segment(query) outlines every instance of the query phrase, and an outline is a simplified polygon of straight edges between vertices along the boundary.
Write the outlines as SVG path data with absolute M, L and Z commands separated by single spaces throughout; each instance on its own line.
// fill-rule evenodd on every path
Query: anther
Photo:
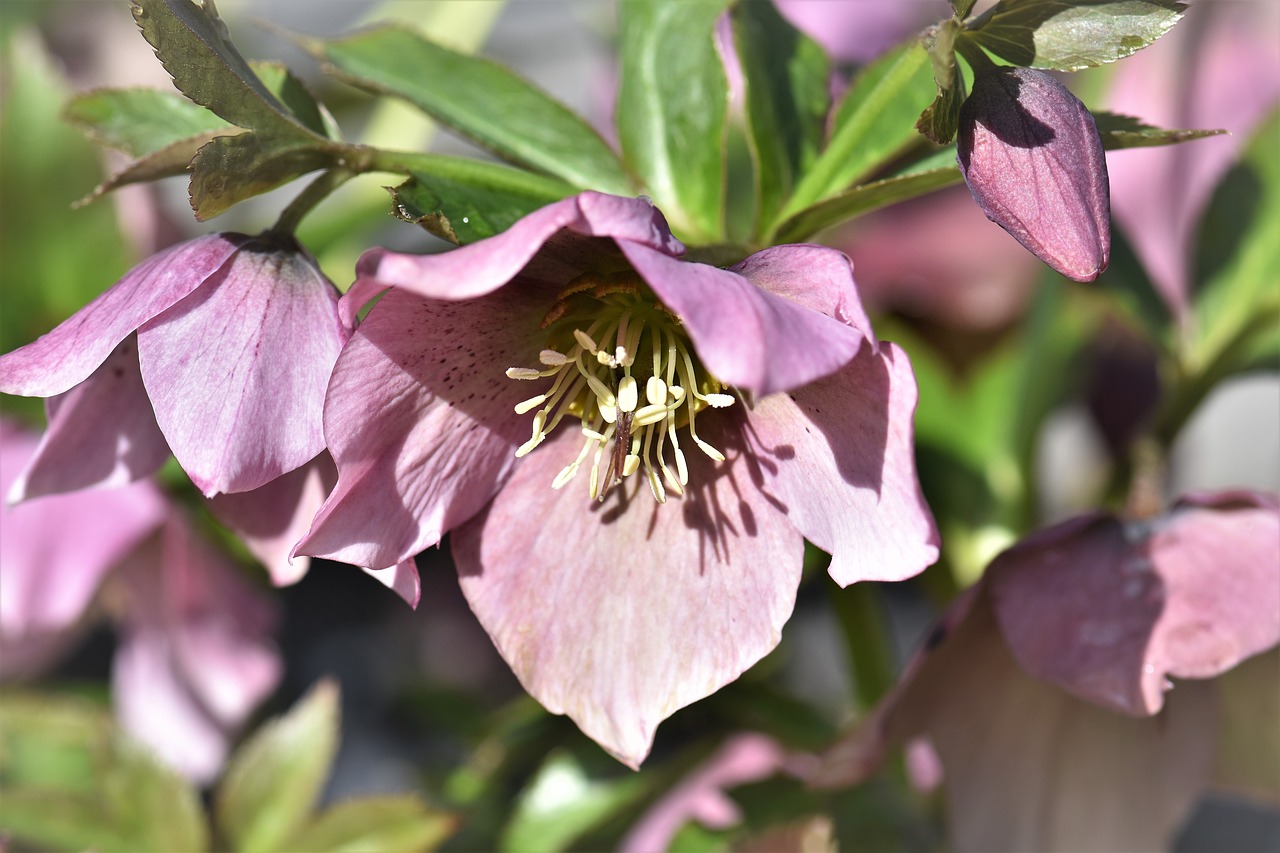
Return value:
M 539 359 L 540 363 L 549 366 L 559 367 L 568 363 L 571 359 L 566 355 L 555 350 L 549 349 L 544 349 L 540 352 Z
M 649 403 L 655 406 L 665 406 L 667 399 L 667 394 L 668 390 L 665 382 L 655 374 L 647 379 L 646 388 L 646 398 Z
M 542 394 L 526 400 L 519 403 L 514 407 L 514 411 L 518 414 L 525 414 L 545 402 L 547 398 L 545 394 Z
M 512 367 L 506 369 L 505 373 L 508 378 L 519 380 L 535 380 L 550 374 L 545 374 L 541 371 L 533 368 Z
M 587 333 L 579 329 L 574 329 L 573 334 L 579 345 L 588 352 L 595 353 L 598 349 L 595 343 Z
M 617 405 L 619 410 L 625 412 L 635 412 L 638 401 L 638 384 L 633 376 L 627 375 L 622 378 L 619 384 L 617 395 Z

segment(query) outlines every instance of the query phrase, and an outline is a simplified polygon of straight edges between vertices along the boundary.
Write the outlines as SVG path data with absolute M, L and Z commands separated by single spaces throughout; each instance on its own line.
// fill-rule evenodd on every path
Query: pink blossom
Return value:
M 839 584 L 910 577 L 937 558 L 936 533 L 916 480 L 911 439 L 916 385 L 904 352 L 873 337 L 844 254 L 819 246 L 785 246 L 765 250 L 728 269 L 685 261 L 661 214 L 646 201 L 586 193 L 531 213 L 503 234 L 444 254 L 412 257 L 375 249 L 360 260 L 357 281 L 340 308 L 348 316 L 390 286 L 338 358 L 325 403 L 325 433 L 339 472 L 338 484 L 297 551 L 366 566 L 390 565 L 437 543 L 449 531 L 463 589 L 474 611 L 527 690 L 553 712 L 568 714 L 591 737 L 633 768 L 643 761 L 660 720 L 734 679 L 774 647 L 793 606 L 806 538 L 833 554 L 830 572 Z
M 1232 492 L 1186 496 L 1156 520 L 1126 521 L 1102 513 L 1076 518 L 1030 536 L 995 558 L 980 583 L 944 616 L 944 621 L 890 696 L 830 753 L 814 781 L 827 785 L 850 784 L 874 772 L 889 746 L 926 733 L 936 747 L 945 772 L 952 837 L 957 849 L 1153 849 L 1166 847 L 1213 771 L 1220 734 L 1218 676 L 1280 642 L 1280 505 L 1273 495 Z M 1272 665 L 1268 690 L 1275 695 L 1275 669 Z
M 120 485 L 151 473 L 161 465 L 170 450 L 205 495 L 252 490 L 308 462 L 325 448 L 320 420 L 325 384 L 348 329 L 337 321 L 337 291 L 291 238 L 214 234 L 175 246 L 149 258 L 75 315 L 36 341 L 0 357 L 0 392 L 48 398 L 49 427 L 36 455 L 9 495 L 12 500 L 87 487 Z

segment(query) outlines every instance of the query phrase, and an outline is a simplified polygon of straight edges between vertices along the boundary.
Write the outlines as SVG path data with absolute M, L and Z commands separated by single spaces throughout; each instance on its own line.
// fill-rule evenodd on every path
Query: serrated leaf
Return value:
M 969 31 L 979 44 L 1013 64 L 1049 70 L 1073 71 L 1122 59 L 1155 42 L 1181 18 L 1187 4 L 1175 0 L 1002 0 L 972 23 Z
M 287 66 L 278 62 L 256 62 L 251 62 L 251 67 L 266 88 L 279 99 L 294 117 L 306 127 L 318 135 L 331 139 L 338 139 L 337 126 L 333 119 L 316 100 L 301 80 L 295 76 Z
M 1240 159 L 1219 183 L 1201 221 L 1194 279 L 1197 284 L 1194 300 L 1195 333 L 1189 356 L 1192 370 L 1204 368 L 1223 356 L 1232 346 L 1247 346 L 1246 337 L 1271 333 L 1280 322 L 1280 289 L 1276 285 L 1280 269 L 1280 241 L 1275 238 L 1280 216 L 1280 159 L 1275 155 L 1280 148 L 1280 110 L 1276 110 L 1258 127 Z
M 81 207 L 97 199 L 108 192 L 125 185 L 157 180 L 182 174 L 188 172 L 192 161 L 199 150 L 215 138 L 242 133 L 241 128 L 232 128 L 232 134 L 219 130 L 202 135 L 179 140 L 166 147 L 134 161 L 102 182 L 87 195 L 75 203 L 74 207 Z
M 830 101 L 829 85 L 830 63 L 822 47 L 787 23 L 771 3 L 751 2 L 734 5 L 732 12 L 736 46 L 745 81 L 747 122 L 757 190 L 757 223 L 770 222 L 787 198 L 794 184 L 815 159 L 822 143 Z
M 286 714 L 265 724 L 233 755 L 214 797 L 215 818 L 219 831 L 237 850 L 249 853 L 282 849 L 283 844 L 302 827 L 320 795 L 339 741 L 339 692 L 335 681 L 321 681 Z
M 1165 129 L 1149 125 L 1134 117 L 1115 113 L 1092 111 L 1096 123 L 1105 148 L 1109 150 L 1142 147 L 1151 147 L 1175 144 L 1203 138 L 1226 134 L 1226 130 L 1219 129 L 1211 130 Z
M 960 183 L 962 179 L 956 166 L 946 166 L 889 178 L 856 187 L 803 210 L 782 223 L 775 233 L 774 242 L 779 243 L 801 242 L 809 240 L 822 231 L 855 217 L 892 204 Z
M 209 109 L 232 124 L 259 132 L 295 136 L 312 135 L 267 88 L 234 46 L 211 0 L 198 5 L 192 0 L 134 0 L 133 14 L 139 28 L 180 91 L 193 101 Z
M 137 158 L 171 147 L 175 143 L 191 137 L 206 137 L 215 132 L 239 132 L 234 127 L 210 111 L 173 92 L 142 88 L 100 89 L 73 96 L 64 107 L 64 116 L 98 144 L 117 149 Z
M 616 113 L 618 130 L 625 161 L 645 182 L 646 189 L 666 216 L 676 234 L 690 243 L 714 242 L 723 234 L 726 184 L 725 133 L 727 110 L 727 79 L 715 41 L 715 25 L 729 0 L 690 0 L 674 3 L 663 0 L 623 0 L 618 7 L 620 46 L 620 84 Z
M 443 239 L 461 245 L 477 241 L 504 231 L 522 217 L 543 206 L 573 194 L 573 188 L 567 184 L 545 180 L 502 181 L 511 178 L 537 178 L 524 173 L 476 162 L 477 167 L 451 174 L 443 172 L 412 171 L 410 180 L 392 190 L 395 215 L 405 221 L 417 224 Z
M 842 191 L 882 166 L 917 138 L 913 123 L 937 92 L 928 53 L 917 40 L 888 53 L 863 71 L 856 79 L 837 109 L 828 145 L 800 182 L 784 213 L 788 216 Z
M 501 850 L 523 853 L 546 853 L 567 849 L 572 842 L 594 826 L 610 817 L 621 813 L 646 791 L 647 784 L 641 777 L 633 775 L 610 780 L 593 779 L 574 758 L 567 754 L 555 754 L 549 758 L 517 800 L 511 820 L 504 829 L 500 846 Z
M 613 151 L 598 133 L 577 114 L 530 83 L 496 63 L 447 49 L 406 28 L 383 26 L 334 41 L 310 44 L 313 51 L 331 66 L 327 69 L 345 81 L 370 91 L 404 98 L 425 112 L 503 159 L 562 178 L 577 187 L 621 194 L 633 193 L 630 181 Z
M 286 848 L 313 853 L 362 853 L 367 850 L 382 853 L 418 853 L 435 849 L 457 829 L 457 818 L 450 814 L 430 809 L 416 795 L 400 795 L 345 800 L 324 811 L 311 825 L 289 839 Z
M 237 136 L 219 136 L 200 147 L 191 163 L 190 202 L 198 220 L 206 220 L 218 215 L 237 203 L 275 188 L 310 172 L 336 165 L 342 156 L 343 148 L 316 137 L 299 141 L 275 136 L 265 137 L 257 133 L 245 133 Z

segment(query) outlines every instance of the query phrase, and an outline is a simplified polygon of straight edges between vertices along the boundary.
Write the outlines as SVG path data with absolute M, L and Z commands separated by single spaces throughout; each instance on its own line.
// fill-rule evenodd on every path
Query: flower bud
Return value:
M 1027 68 L 1000 67 L 977 71 L 972 93 L 961 109 L 957 163 L 972 193 L 985 214 L 1056 271 L 1077 281 L 1092 281 L 1107 267 L 1110 249 L 1110 210 L 1107 172 L 1101 140 L 1092 115 L 1068 89 L 1045 72 Z

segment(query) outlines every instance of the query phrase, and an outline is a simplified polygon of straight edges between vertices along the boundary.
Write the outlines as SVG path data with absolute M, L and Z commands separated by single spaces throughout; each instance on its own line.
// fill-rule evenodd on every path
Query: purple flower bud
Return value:
M 1110 249 L 1110 215 L 1107 171 L 1100 137 L 1091 114 L 1069 90 L 1047 73 L 1027 68 L 995 68 L 976 73 L 973 91 L 961 110 L 957 162 L 974 197 L 985 213 L 1039 258 L 1065 276 L 1078 281 L 1092 281 L 1107 267 Z

